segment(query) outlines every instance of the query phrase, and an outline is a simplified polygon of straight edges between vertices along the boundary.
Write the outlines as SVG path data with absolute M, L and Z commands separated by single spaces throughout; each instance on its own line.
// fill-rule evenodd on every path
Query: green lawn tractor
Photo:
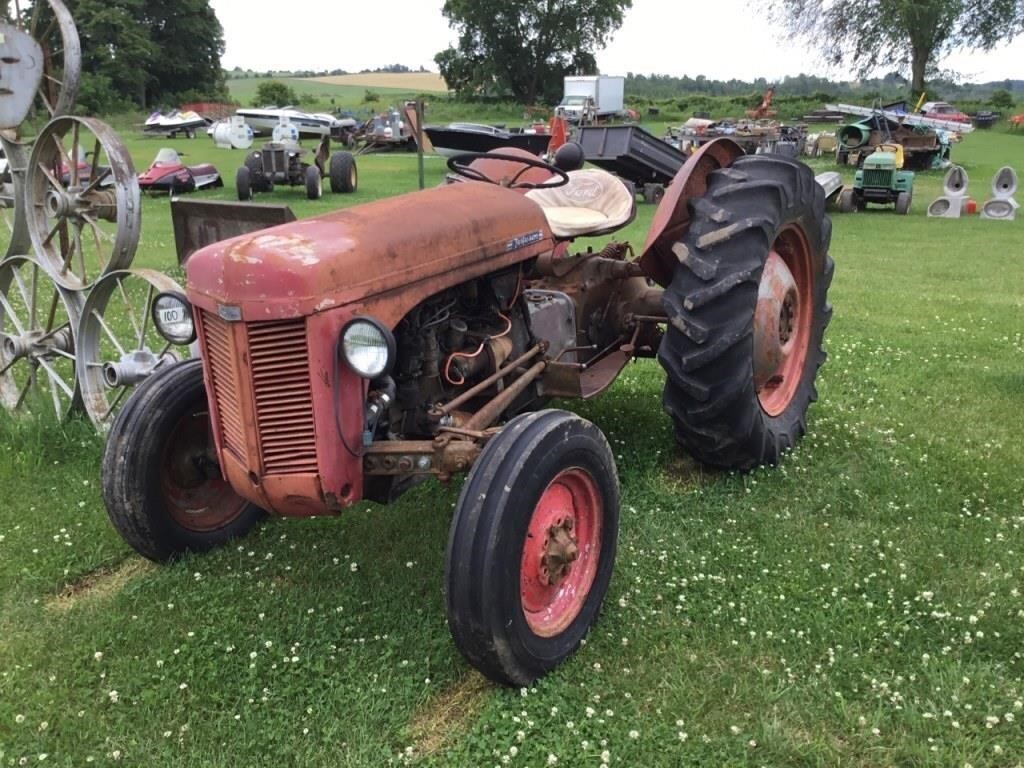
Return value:
M 861 168 L 856 171 L 853 186 L 845 188 L 839 197 L 839 210 L 844 213 L 865 209 L 868 203 L 884 205 L 895 204 L 895 213 L 906 216 L 910 210 L 913 192 L 914 172 L 903 170 L 903 157 L 902 146 L 895 144 L 883 144 L 866 157 Z

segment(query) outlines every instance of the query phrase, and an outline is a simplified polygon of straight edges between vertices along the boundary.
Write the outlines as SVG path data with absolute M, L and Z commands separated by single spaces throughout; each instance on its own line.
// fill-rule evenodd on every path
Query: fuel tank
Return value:
M 233 319 L 250 322 L 306 316 L 358 301 L 385 308 L 381 321 L 398 320 L 402 309 L 444 288 L 518 262 L 551 249 L 554 241 L 540 207 L 516 191 L 490 184 L 464 182 L 407 194 L 285 224 L 216 243 L 194 253 L 187 262 L 188 291 L 191 302 L 217 313 L 224 306 Z M 399 293 L 394 303 L 388 296 Z M 401 305 L 387 311 L 390 303 Z

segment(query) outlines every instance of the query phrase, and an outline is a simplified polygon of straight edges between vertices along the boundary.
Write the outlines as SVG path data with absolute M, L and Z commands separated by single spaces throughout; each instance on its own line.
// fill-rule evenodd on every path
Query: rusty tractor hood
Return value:
M 540 207 L 519 193 L 490 183 L 461 183 L 410 193 L 282 225 L 218 242 L 197 251 L 187 261 L 188 294 L 192 302 L 214 312 L 226 308 L 238 319 L 254 321 L 303 316 L 356 302 L 387 305 L 389 293 L 401 288 L 403 305 L 416 296 L 427 296 L 443 288 L 529 258 L 551 248 L 554 241 Z

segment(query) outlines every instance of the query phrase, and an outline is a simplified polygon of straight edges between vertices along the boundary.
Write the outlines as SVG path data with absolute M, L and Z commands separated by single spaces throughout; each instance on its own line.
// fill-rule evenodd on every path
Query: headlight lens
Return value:
M 152 315 L 156 329 L 166 340 L 174 344 L 183 345 L 191 344 L 196 338 L 196 331 L 191 306 L 183 295 L 176 293 L 159 293 L 152 303 Z
M 359 376 L 369 379 L 374 379 L 390 371 L 395 358 L 395 342 L 390 330 L 372 318 L 357 318 L 347 323 L 342 332 L 342 345 L 344 358 L 348 366 Z

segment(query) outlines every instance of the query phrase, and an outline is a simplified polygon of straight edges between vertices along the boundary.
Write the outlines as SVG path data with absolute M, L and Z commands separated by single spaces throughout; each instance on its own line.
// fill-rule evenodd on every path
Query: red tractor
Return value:
M 246 534 L 266 514 L 299 517 L 336 514 L 363 499 L 386 503 L 420 480 L 468 473 L 451 524 L 444 579 L 448 620 L 456 644 L 466 659 L 493 680 L 522 686 L 552 669 L 576 648 L 597 616 L 612 573 L 619 519 L 619 488 L 613 452 L 598 426 L 568 411 L 546 407 L 551 398 L 593 398 L 608 388 L 632 358 L 656 356 L 668 374 L 662 400 L 682 447 L 710 466 L 743 470 L 774 462 L 803 435 L 830 312 L 826 297 L 834 266 L 827 253 L 831 232 L 823 192 L 806 165 L 775 155 L 747 156 L 730 140 L 718 140 L 695 152 L 669 186 L 638 258 L 629 244 L 614 241 L 598 251 L 576 245 L 584 237 L 610 234 L 633 220 L 635 199 L 617 177 L 582 165 L 578 146 L 569 143 L 552 164 L 515 149 L 449 159 L 453 183 L 353 207 L 208 245 L 187 260 L 187 295 L 161 293 L 153 303 L 153 319 L 167 340 L 185 345 L 198 338 L 202 357 L 160 369 L 138 387 L 112 425 L 103 462 L 103 493 L 111 520 L 132 548 L 156 562 L 215 547 Z

